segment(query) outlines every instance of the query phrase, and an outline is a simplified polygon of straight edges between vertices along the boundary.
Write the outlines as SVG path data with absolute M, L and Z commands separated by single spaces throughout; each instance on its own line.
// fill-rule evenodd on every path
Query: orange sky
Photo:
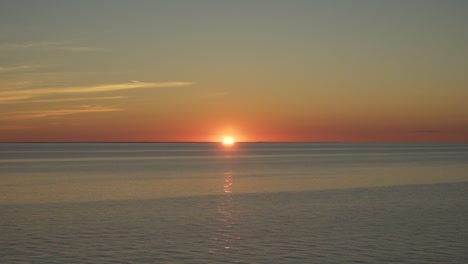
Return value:
M 468 78 L 466 72 L 468 68 L 468 4 L 463 1 L 302 1 L 228 1 L 112 2 L 111 10 L 106 2 L 76 1 L 59 3 L 46 0 L 2 4 L 0 34 L 0 142 L 155 141 L 219 141 L 227 134 L 239 141 L 381 142 L 468 142 Z

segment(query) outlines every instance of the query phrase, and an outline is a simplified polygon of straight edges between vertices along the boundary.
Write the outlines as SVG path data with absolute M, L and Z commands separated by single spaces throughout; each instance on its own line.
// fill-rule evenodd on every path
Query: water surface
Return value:
M 229 148 L 216 144 L 0 144 L 0 263 L 392 263 L 461 263 L 468 258 L 468 144 L 238 144 Z

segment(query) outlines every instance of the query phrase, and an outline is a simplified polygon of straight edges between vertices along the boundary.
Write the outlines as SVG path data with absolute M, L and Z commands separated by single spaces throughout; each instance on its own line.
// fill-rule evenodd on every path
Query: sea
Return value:
M 468 263 L 468 144 L 404 144 L 290 143 L 238 143 L 228 146 L 215 143 L 0 143 L 0 263 Z

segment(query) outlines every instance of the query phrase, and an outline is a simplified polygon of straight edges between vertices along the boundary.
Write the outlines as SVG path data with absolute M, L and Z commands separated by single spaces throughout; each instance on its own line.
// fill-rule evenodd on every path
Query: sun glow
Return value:
M 234 143 L 234 139 L 231 137 L 230 136 L 226 136 L 225 138 L 224 136 L 222 143 L 225 145 L 233 145 Z

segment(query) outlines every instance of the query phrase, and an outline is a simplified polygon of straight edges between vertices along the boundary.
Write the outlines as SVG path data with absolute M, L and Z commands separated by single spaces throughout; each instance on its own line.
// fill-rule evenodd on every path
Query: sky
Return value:
M 237 141 L 308 142 L 468 142 L 468 0 L 391 0 L 340 0 L 308 1 L 251 0 L 135 1 L 113 0 L 90 1 L 42 0 L 0 0 L 0 142 L 139 142 L 218 141 L 228 134 Z

